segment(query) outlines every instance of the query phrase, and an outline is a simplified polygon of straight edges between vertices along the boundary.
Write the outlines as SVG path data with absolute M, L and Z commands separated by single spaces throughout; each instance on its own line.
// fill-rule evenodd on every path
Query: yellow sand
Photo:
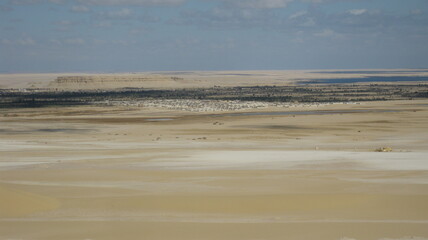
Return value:
M 39 212 L 52 210 L 57 208 L 59 205 L 58 201 L 52 198 L 47 197 L 27 192 L 19 191 L 7 188 L 0 186 L 0 218 L 19 217 L 30 215 Z
M 411 239 L 428 240 L 428 165 L 426 160 L 428 136 L 428 101 L 371 102 L 358 105 L 336 105 L 287 109 L 273 108 L 262 111 L 302 111 L 366 109 L 371 111 L 330 115 L 222 116 L 211 116 L 207 114 L 125 107 L 87 107 L 24 109 L 8 109 L 0 117 L 0 239 L 234 239 L 286 239 L 347 240 Z M 392 152 L 374 152 L 381 147 L 392 147 Z M 169 121 L 146 121 L 158 118 L 173 118 Z

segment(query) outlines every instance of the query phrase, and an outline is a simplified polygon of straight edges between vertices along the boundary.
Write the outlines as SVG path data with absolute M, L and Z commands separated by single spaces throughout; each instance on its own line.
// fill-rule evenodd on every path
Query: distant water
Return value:
M 328 84 L 349 83 L 371 82 L 403 82 L 424 81 L 428 81 L 428 76 L 365 76 L 367 77 L 357 78 L 342 78 L 320 79 L 312 79 L 308 81 L 303 82 L 300 84 Z
M 416 69 L 414 70 L 397 70 L 379 71 L 374 70 L 372 71 L 327 71 L 313 72 L 311 73 L 328 74 L 384 74 L 403 73 L 424 73 L 428 72 L 428 70 L 422 69 Z

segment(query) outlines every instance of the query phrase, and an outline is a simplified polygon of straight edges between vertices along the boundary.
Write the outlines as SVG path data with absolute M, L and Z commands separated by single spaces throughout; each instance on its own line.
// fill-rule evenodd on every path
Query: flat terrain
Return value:
M 164 72 L 122 73 L 109 74 L 103 73 L 53 73 L 19 74 L 0 74 L 0 89 L 27 89 L 48 88 L 54 90 L 77 90 L 110 89 L 131 87 L 159 89 L 204 88 L 217 86 L 222 87 L 234 87 L 239 86 L 243 87 L 254 86 L 289 86 L 297 83 L 306 82 L 310 82 L 315 80 L 342 79 L 360 79 L 370 77 L 378 77 L 383 78 L 387 77 L 400 78 L 405 81 L 415 77 L 422 79 L 426 82 L 428 77 L 428 69 L 377 69 L 375 70 L 301 70 L 265 71 L 208 71 Z
M 40 107 L 42 108 L 0 108 L 0 239 L 172 239 L 176 240 L 223 239 L 380 240 L 424 240 L 428 239 L 428 122 L 428 100 L 421 98 L 416 100 L 325 103 L 235 103 L 236 109 L 224 108 L 232 103 L 213 100 L 207 105 L 176 101 L 174 109 L 168 102 L 145 102 L 141 104 L 124 104 Z M 383 147 L 391 148 L 393 152 L 376 152 Z

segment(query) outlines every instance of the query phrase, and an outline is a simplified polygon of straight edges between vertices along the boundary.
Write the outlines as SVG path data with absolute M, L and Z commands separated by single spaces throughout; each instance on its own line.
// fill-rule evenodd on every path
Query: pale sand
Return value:
M 266 239 L 373 240 L 388 239 L 407 240 L 411 239 L 424 240 L 428 239 L 428 162 L 427 158 L 428 126 L 428 101 L 416 101 L 374 102 L 355 105 L 300 106 L 292 109 L 273 107 L 253 111 L 285 111 L 366 109 L 371 111 L 328 115 L 223 116 L 171 110 L 116 106 L 106 107 L 80 107 L 29 109 L 6 109 L 0 116 L 0 239 L 220 239 Z M 373 152 L 378 147 L 393 147 L 392 153 Z M 155 121 L 166 117 L 169 121 Z
M 196 71 L 174 72 L 153 72 L 131 73 L 57 73 L 0 74 L 0 88 L 12 88 L 16 89 L 35 88 L 49 88 L 63 90 L 96 89 L 108 89 L 130 87 L 139 87 L 161 89 L 192 88 L 198 88 L 220 86 L 224 87 L 245 86 L 287 86 L 303 80 L 317 79 L 352 78 L 361 78 L 367 76 L 428 76 L 428 71 L 420 70 L 409 71 L 409 69 L 370 69 L 369 71 L 382 71 L 378 73 L 364 73 L 365 70 L 357 70 L 364 72 L 360 73 L 350 69 L 351 73 L 331 73 L 336 70 L 288 70 L 266 71 Z M 59 77 L 69 77 L 71 76 L 103 78 L 103 81 L 92 83 L 78 84 L 74 83 L 56 84 L 53 82 Z M 129 80 L 133 78 L 147 78 L 144 82 Z M 122 80 L 115 80 L 115 78 L 122 78 Z

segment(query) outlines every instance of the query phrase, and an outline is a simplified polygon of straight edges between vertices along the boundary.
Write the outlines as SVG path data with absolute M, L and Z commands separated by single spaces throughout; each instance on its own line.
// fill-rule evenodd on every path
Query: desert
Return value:
M 368 240 L 428 240 L 428 0 L 57 0 L 0 0 L 0 240 Z
M 381 69 L 374 71 L 302 71 L 167 72 L 112 74 L 47 74 L 1 75 L 0 153 L 0 239 L 243 239 L 393 240 L 428 239 L 428 165 L 427 156 L 428 128 L 427 71 L 402 69 L 392 70 Z M 335 83 L 311 82 L 320 79 L 353 79 L 371 77 L 402 77 L 403 81 Z

